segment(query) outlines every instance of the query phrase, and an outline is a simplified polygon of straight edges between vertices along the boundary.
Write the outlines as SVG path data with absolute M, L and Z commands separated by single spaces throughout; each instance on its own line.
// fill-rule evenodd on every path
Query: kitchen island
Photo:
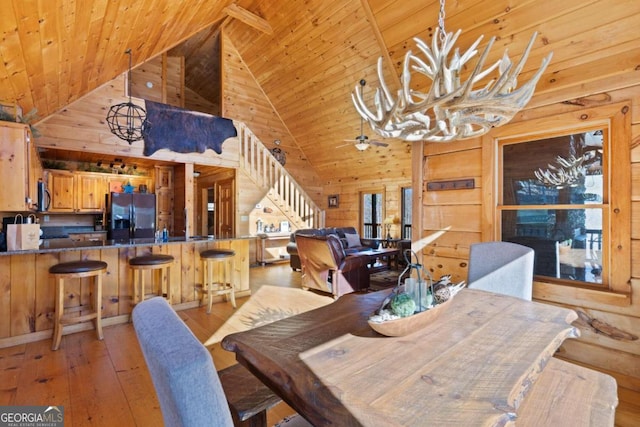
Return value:
M 253 237 L 217 238 L 172 238 L 167 242 L 157 242 L 153 239 L 138 239 L 123 241 L 74 241 L 70 239 L 43 242 L 38 250 L 0 252 L 0 348 L 48 338 L 52 335 L 53 321 L 55 284 L 48 271 L 51 266 L 58 263 L 89 259 L 102 260 L 108 264 L 107 272 L 103 278 L 103 326 L 127 322 L 132 309 L 133 293 L 133 274 L 128 264 L 130 258 L 152 253 L 172 255 L 175 259 L 168 278 L 171 289 L 173 307 L 178 310 L 197 306 L 201 297 L 202 269 L 199 252 L 209 249 L 231 249 L 235 251 L 233 278 L 236 286 L 236 296 L 246 296 L 250 294 L 249 279 L 249 245 Z M 77 315 L 84 314 L 79 307 L 87 305 L 90 300 L 88 279 L 74 279 L 66 287 L 65 308 L 78 307 Z M 70 332 L 93 328 L 89 322 L 69 327 Z

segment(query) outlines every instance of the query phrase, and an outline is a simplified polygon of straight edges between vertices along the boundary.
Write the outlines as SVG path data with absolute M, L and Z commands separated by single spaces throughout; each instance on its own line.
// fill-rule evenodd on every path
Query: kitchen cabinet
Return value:
M 106 179 L 104 174 L 90 173 L 82 173 L 74 173 L 75 189 L 75 212 L 83 213 L 88 212 L 102 212 L 105 204 L 105 195 L 107 191 Z
M 30 128 L 24 124 L 9 122 L 0 122 L 0 182 L 4 183 L 0 187 L 0 211 L 25 211 L 34 210 L 37 202 L 37 183 L 42 171 L 37 151 L 31 137 Z
M 102 212 L 104 205 L 105 194 L 107 189 L 106 185 L 106 181 L 103 174 L 79 172 L 73 172 L 61 170 L 47 170 L 47 183 L 51 197 L 50 212 L 80 213 L 91 213 Z
M 72 172 L 61 170 L 46 170 L 47 181 L 51 199 L 50 212 L 71 213 L 99 213 L 104 211 L 105 203 L 105 195 L 111 191 L 122 192 L 122 186 L 129 183 L 138 191 L 140 185 L 146 185 L 150 190 L 153 181 L 151 177 L 144 176 L 114 175 L 100 173 L 79 171 Z
M 51 195 L 50 212 L 75 212 L 75 200 L 74 175 L 71 171 L 57 170 L 47 170 L 46 172 L 47 186 Z

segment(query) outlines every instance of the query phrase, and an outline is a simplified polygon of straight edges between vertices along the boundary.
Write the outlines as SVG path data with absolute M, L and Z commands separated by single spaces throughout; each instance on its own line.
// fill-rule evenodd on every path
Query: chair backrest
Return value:
M 534 260 L 534 252 L 531 248 L 514 243 L 506 242 L 484 242 L 471 245 L 468 272 L 468 287 L 518 297 L 530 301 L 532 297 L 532 291 Z
M 170 306 L 164 298 L 157 297 L 138 303 L 132 313 L 133 324 L 159 400 L 165 426 L 202 426 L 206 425 L 233 426 L 230 410 L 210 353 L 198 340 Z
M 324 236 L 313 236 L 297 235 L 297 242 L 298 254 L 300 258 L 303 272 L 303 286 L 312 288 L 327 292 L 332 292 L 333 290 L 329 281 L 329 271 L 338 269 L 345 256 L 344 250 L 337 236 L 332 235 Z

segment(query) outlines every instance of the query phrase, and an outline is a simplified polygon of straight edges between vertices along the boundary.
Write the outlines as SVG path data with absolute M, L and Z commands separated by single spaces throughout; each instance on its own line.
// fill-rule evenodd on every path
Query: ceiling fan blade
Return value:
M 386 147 L 390 144 L 384 142 L 373 140 L 368 142 L 371 145 L 383 147 Z

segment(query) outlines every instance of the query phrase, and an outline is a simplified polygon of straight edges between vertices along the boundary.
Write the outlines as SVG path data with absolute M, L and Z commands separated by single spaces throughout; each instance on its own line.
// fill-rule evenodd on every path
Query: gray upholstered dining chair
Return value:
M 478 289 L 517 297 L 530 301 L 532 297 L 532 290 L 534 263 L 534 250 L 528 247 L 514 243 L 501 242 L 485 242 L 470 245 L 470 252 L 467 283 L 469 289 Z
M 132 315 L 133 324 L 159 400 L 165 426 L 199 427 L 203 426 L 266 425 L 266 410 L 280 402 L 280 398 L 276 396 L 244 367 L 236 364 L 217 373 L 211 354 L 197 339 L 163 297 L 156 297 L 143 301 L 135 306 Z M 296 414 L 278 423 L 284 427 L 295 427 L 310 426 L 303 417 Z M 239 385 L 231 391 L 225 384 L 226 378 L 231 378 L 231 383 Z M 229 376 L 224 373 L 230 369 L 234 370 Z

